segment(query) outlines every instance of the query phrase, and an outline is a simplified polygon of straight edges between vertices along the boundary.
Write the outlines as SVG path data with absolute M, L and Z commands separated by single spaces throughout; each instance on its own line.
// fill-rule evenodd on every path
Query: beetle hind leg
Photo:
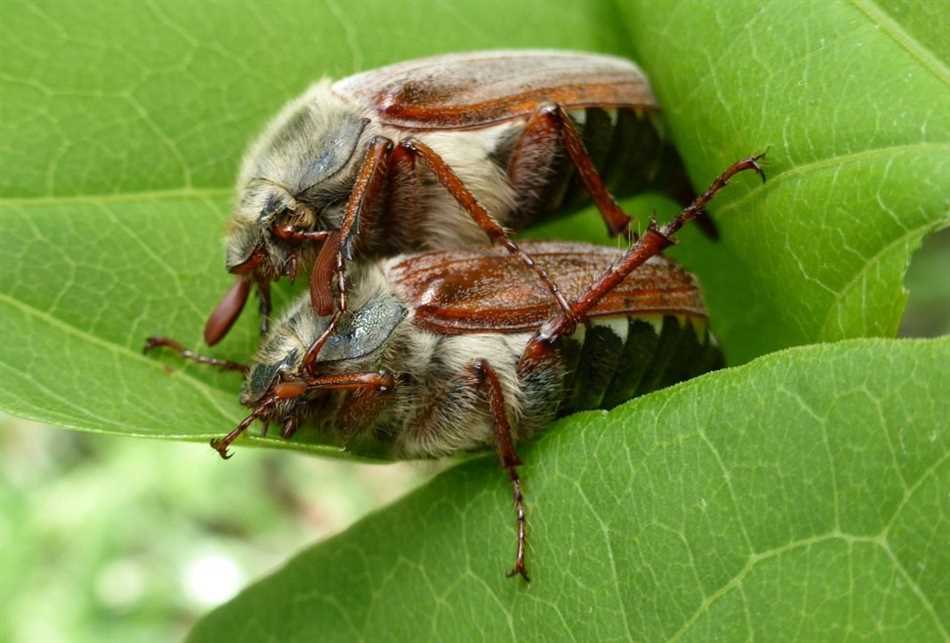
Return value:
M 543 324 L 528 343 L 521 357 L 520 371 L 547 354 L 556 340 L 573 332 L 578 319 L 584 320 L 591 309 L 608 293 L 617 286 L 630 274 L 650 259 L 674 243 L 673 235 L 687 223 L 700 216 L 711 199 L 737 174 L 744 171 L 754 171 L 765 182 L 765 175 L 759 162 L 765 156 L 761 153 L 732 164 L 713 181 L 707 190 L 698 196 L 672 220 L 663 226 L 658 226 L 652 220 L 645 233 L 636 241 L 619 261 L 600 276 L 577 300 L 572 307 L 572 316 L 560 315 Z
M 532 128 L 539 130 L 545 129 L 559 141 L 575 169 L 585 189 L 598 209 L 610 234 L 615 236 L 627 230 L 631 217 L 621 208 L 607 188 L 594 162 L 584 144 L 582 136 L 567 111 L 560 104 L 548 103 L 539 107 L 526 126 L 526 132 Z M 514 167 L 509 167 L 513 172 L 518 170 Z

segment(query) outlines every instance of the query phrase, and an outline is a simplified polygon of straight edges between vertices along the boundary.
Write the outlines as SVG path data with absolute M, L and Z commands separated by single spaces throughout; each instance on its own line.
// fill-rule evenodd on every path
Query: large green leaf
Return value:
M 938 340 L 861 340 L 791 349 L 636 400 L 609 413 L 582 414 L 559 424 L 523 451 L 522 475 L 528 500 L 530 585 L 503 575 L 513 553 L 513 518 L 507 481 L 491 457 L 457 466 L 399 503 L 369 517 L 341 535 L 305 551 L 200 622 L 189 641 L 480 640 L 815 640 L 869 639 L 903 641 L 943 640 L 950 634 L 950 547 L 950 425 L 950 338 Z
M 619 3 L 635 56 L 649 72 L 676 140 L 698 186 L 707 182 L 734 158 L 768 147 L 769 183 L 725 195 L 715 211 L 723 233 L 720 245 L 692 238 L 680 256 L 702 276 L 719 331 L 733 363 L 785 346 L 816 341 L 896 333 L 906 300 L 900 283 L 909 258 L 923 236 L 950 219 L 950 19 L 945 3 L 907 0 L 844 0 L 691 2 L 634 0 Z

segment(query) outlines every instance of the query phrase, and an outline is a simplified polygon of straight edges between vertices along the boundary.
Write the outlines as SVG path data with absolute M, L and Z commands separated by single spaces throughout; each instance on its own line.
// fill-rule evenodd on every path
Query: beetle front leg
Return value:
M 345 267 L 345 261 L 352 258 L 356 236 L 359 232 L 361 216 L 373 198 L 377 197 L 385 179 L 386 162 L 392 151 L 393 142 L 383 137 L 375 137 L 371 142 L 362 162 L 355 182 L 347 203 L 345 213 L 337 234 L 328 238 L 321 253 L 325 257 L 322 263 L 319 257 L 311 276 L 310 289 L 312 302 L 316 311 L 323 316 L 332 312 L 325 303 L 332 300 L 332 284 L 334 275 L 338 278 L 338 286 L 345 290 L 345 280 L 341 278 Z M 334 245 L 330 250 L 326 247 L 334 241 Z
M 262 336 L 267 334 L 269 327 L 271 310 L 272 310 L 270 282 L 260 277 L 257 281 L 257 288 L 259 300 L 260 333 Z
M 387 162 L 393 148 L 393 142 L 384 137 L 376 136 L 371 142 L 362 162 L 339 229 L 328 234 L 310 274 L 310 294 L 312 307 L 321 316 L 333 314 L 327 329 L 309 349 L 304 364 L 306 371 L 310 372 L 323 345 L 334 329 L 346 307 L 346 293 L 345 262 L 352 257 L 362 214 L 378 195 L 385 181 Z M 337 307 L 334 313 L 332 292 L 334 277 L 337 285 Z
M 526 530 L 526 512 L 521 483 L 517 468 L 521 463 L 514 446 L 511 428 L 507 415 L 503 391 L 499 378 L 487 359 L 477 359 L 474 365 L 474 371 L 479 386 L 485 389 L 494 422 L 495 443 L 500 462 L 506 471 L 512 485 L 513 502 L 516 510 L 517 534 L 516 557 L 514 567 L 507 573 L 508 577 L 519 575 L 530 582 L 525 564 Z

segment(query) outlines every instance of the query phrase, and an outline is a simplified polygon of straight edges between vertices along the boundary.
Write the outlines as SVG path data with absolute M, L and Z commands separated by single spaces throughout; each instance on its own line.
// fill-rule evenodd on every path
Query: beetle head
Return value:
M 289 225 L 310 228 L 315 227 L 316 219 L 313 208 L 299 201 L 280 185 L 265 179 L 257 178 L 249 181 L 240 192 L 238 204 L 233 214 L 226 255 L 226 268 L 233 274 L 253 274 L 262 279 L 272 280 L 289 273 L 292 268 L 292 260 L 297 244 L 288 243 L 274 235 L 274 226 Z
M 306 369 L 303 363 L 307 350 L 328 327 L 331 318 L 315 314 L 306 296 L 299 299 L 289 312 L 263 341 L 247 374 L 239 400 L 252 410 L 227 436 L 213 440 L 211 444 L 224 459 L 230 457 L 228 446 L 256 420 L 280 424 L 282 437 L 289 438 L 308 417 L 332 411 L 334 399 L 328 394 L 336 389 L 372 388 L 385 392 L 395 386 L 395 376 L 377 368 L 394 332 L 407 315 L 406 307 L 392 296 L 376 290 L 354 312 L 345 314 L 330 336 L 313 369 Z
M 274 393 L 276 387 L 282 383 L 307 380 L 311 376 L 338 374 L 368 371 L 376 368 L 375 361 L 407 314 L 406 306 L 390 295 L 379 295 L 371 298 L 357 309 L 342 316 L 317 358 L 315 372 L 305 374 L 302 363 L 307 350 L 327 328 L 331 317 L 315 314 L 307 297 L 302 297 L 287 315 L 264 340 L 248 373 L 241 395 L 241 403 L 252 405 Z M 303 400 L 303 393 L 296 396 L 283 396 L 283 399 Z
M 318 231 L 338 228 L 356 173 L 368 120 L 333 94 L 323 81 L 288 105 L 265 130 L 252 146 L 244 160 L 238 184 L 237 205 L 233 213 L 227 260 L 229 270 L 236 273 L 259 250 L 265 257 L 256 270 L 273 279 L 293 270 L 293 258 L 301 242 L 278 234 L 277 226 L 289 226 L 297 230 Z
M 205 327 L 205 340 L 211 346 L 224 337 L 239 315 L 250 291 L 249 284 L 255 282 L 261 287 L 262 302 L 267 300 L 266 284 L 282 276 L 296 277 L 298 267 L 304 267 L 316 258 L 318 250 L 310 237 L 305 240 L 286 231 L 323 232 L 338 229 L 356 176 L 361 149 L 365 149 L 367 119 L 332 93 L 328 82 L 320 82 L 282 110 L 251 147 L 244 160 L 238 182 L 237 202 L 231 218 L 226 263 L 229 271 L 239 275 L 239 283 L 232 288 L 211 315 Z

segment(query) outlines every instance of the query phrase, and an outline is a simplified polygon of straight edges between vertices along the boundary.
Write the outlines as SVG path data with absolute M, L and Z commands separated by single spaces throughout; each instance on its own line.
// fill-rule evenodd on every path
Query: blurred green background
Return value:
M 914 256 L 905 279 L 905 285 L 910 291 L 908 306 L 901 325 L 901 335 L 911 337 L 930 337 L 950 334 L 950 227 L 931 235 L 925 239 L 921 249 Z
M 441 463 L 355 464 L 276 450 L 240 448 L 235 458 L 224 464 L 205 445 L 129 439 L 64 431 L 0 415 L 0 568 L 0 642 L 171 641 L 182 637 L 198 617 L 289 557 L 295 550 L 346 528 L 366 513 L 401 496 L 436 473 Z M 905 281 L 911 293 L 902 331 L 905 336 L 931 336 L 950 333 L 950 228 L 930 236 L 914 258 Z
M 206 445 L 130 439 L 57 429 L 0 415 L 0 613 L 0 642 L 168 641 L 180 639 L 199 616 L 287 558 L 299 548 L 341 530 L 377 506 L 390 502 L 436 472 L 439 463 L 354 464 L 268 449 L 240 449 L 236 457 L 224 464 Z

